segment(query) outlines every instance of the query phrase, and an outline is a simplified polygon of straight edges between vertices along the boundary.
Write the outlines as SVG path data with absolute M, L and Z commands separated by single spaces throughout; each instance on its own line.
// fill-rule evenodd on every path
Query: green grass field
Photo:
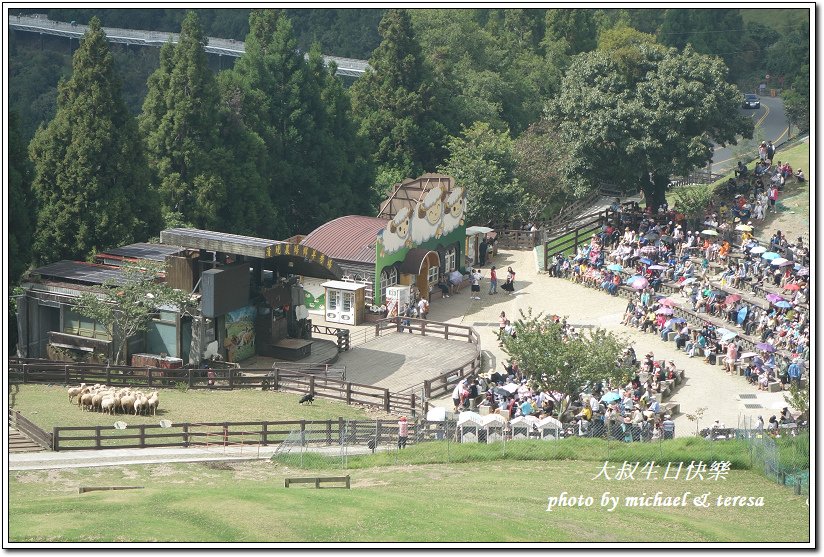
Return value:
M 247 463 L 175 464 L 16 472 L 9 473 L 9 539 L 13 542 L 414 542 L 642 542 L 808 542 L 809 516 L 806 500 L 750 471 L 733 469 L 726 480 L 645 480 L 636 473 L 635 480 L 594 479 L 604 462 L 588 461 L 499 461 L 465 464 L 376 467 L 342 472 L 287 469 L 275 463 L 258 461 Z M 283 488 L 284 476 L 352 475 L 352 489 L 317 489 L 305 486 Z M 659 491 L 667 498 L 690 492 L 685 507 L 625 507 L 625 497 L 650 496 Z M 547 513 L 548 497 L 558 497 L 562 493 L 593 498 L 591 507 L 558 507 Z M 717 496 L 763 497 L 763 507 L 717 507 Z M 80 485 L 120 485 L 145 486 L 138 490 L 77 493 Z M 620 498 L 620 505 L 611 513 L 600 505 L 604 492 Z M 693 497 L 709 492 L 707 508 L 694 506 Z
M 174 389 L 159 389 L 160 404 L 156 416 L 139 416 L 118 414 L 114 417 L 98 412 L 84 412 L 75 404 L 69 404 L 66 389 L 61 386 L 31 385 L 11 385 L 9 394 L 10 408 L 20 411 L 24 416 L 48 432 L 55 426 L 82 426 L 111 425 L 118 420 L 126 422 L 129 426 L 143 424 L 157 424 L 160 419 L 192 423 L 234 421 L 270 421 L 304 419 L 308 420 L 349 419 L 374 419 L 376 414 L 366 412 L 359 407 L 317 398 L 312 405 L 298 405 L 300 394 L 292 394 L 248 389 L 227 391 L 192 390 L 185 392 Z

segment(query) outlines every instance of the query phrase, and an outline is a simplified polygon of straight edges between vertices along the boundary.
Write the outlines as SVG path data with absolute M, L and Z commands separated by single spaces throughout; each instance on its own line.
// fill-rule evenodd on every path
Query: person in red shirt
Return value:
M 406 416 L 402 416 L 398 423 L 398 447 L 399 449 L 407 447 L 406 446 L 408 435 L 408 424 Z

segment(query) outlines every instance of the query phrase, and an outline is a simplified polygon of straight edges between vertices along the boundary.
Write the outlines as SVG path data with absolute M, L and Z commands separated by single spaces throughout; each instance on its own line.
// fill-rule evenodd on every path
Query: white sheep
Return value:
M 466 209 L 466 200 L 463 187 L 456 187 L 449 195 L 446 200 L 446 205 L 443 220 L 443 230 L 442 235 L 446 235 L 455 230 L 458 226 L 464 222 L 464 217 Z
M 129 393 L 120 398 L 120 403 L 123 413 L 129 413 L 133 407 L 135 402 L 135 395 Z
M 134 415 L 143 414 L 147 406 L 148 400 L 146 396 L 140 393 L 140 396 L 135 398 L 134 407 Z
M 105 396 L 101 401 L 101 412 L 114 415 L 115 398 L 111 396 Z
M 156 415 L 157 408 L 159 404 L 159 399 L 157 391 L 153 391 L 149 396 L 148 400 L 147 413 L 151 410 L 152 415 Z
M 411 210 L 407 207 L 402 207 L 396 215 L 381 232 L 381 236 L 384 252 L 386 254 L 390 254 L 397 251 L 405 246 L 410 241 Z
M 94 394 L 91 392 L 88 392 L 79 397 L 78 398 L 78 403 L 79 407 L 83 410 L 92 409 Z
M 68 392 L 69 402 L 72 403 L 74 398 L 81 394 L 85 388 L 85 383 L 81 383 L 80 387 L 69 387 Z
M 435 186 L 428 192 L 423 201 L 418 202 L 412 219 L 410 235 L 413 244 L 419 246 L 426 241 L 434 237 L 439 238 L 442 234 L 442 219 L 444 211 L 444 202 L 446 199 L 446 191 L 439 186 Z

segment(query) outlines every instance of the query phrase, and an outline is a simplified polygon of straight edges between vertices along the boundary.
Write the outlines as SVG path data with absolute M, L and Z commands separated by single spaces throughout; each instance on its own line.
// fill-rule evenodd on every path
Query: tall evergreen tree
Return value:
M 40 261 L 52 261 L 64 258 L 85 258 L 93 251 L 147 238 L 157 228 L 158 220 L 135 121 L 128 112 L 121 96 L 121 86 L 113 66 L 113 59 L 99 21 L 94 17 L 73 58 L 73 70 L 70 78 L 59 85 L 56 115 L 51 122 L 37 131 L 29 149 L 35 168 L 33 187 L 39 206 L 34 242 L 35 254 Z
M 403 9 L 389 9 L 378 26 L 382 41 L 370 59 L 370 68 L 351 88 L 354 113 L 361 123 L 362 130 L 373 144 L 373 158 L 381 170 L 399 172 L 408 176 L 414 176 L 434 168 L 442 157 L 443 127 L 435 120 L 432 102 L 433 94 L 420 46 L 412 28 L 409 14 Z
M 10 111 L 8 115 L 8 139 L 9 143 L 8 158 L 9 215 L 8 242 L 9 279 L 11 284 L 15 283 L 31 261 L 32 253 L 31 244 L 34 221 L 34 206 L 31 188 L 32 176 L 32 170 L 27 151 L 20 132 L 19 118 L 16 113 Z
M 227 198 L 226 185 L 220 173 L 223 160 L 217 151 L 219 106 L 218 91 L 213 73 L 208 66 L 204 49 L 207 40 L 196 14 L 190 11 L 183 21 L 178 44 L 166 43 L 161 50 L 159 68 L 150 76 L 147 94 L 139 120 L 141 133 L 146 142 L 150 167 L 154 173 L 165 210 L 180 213 L 184 219 L 202 228 L 217 228 L 220 223 L 219 214 Z

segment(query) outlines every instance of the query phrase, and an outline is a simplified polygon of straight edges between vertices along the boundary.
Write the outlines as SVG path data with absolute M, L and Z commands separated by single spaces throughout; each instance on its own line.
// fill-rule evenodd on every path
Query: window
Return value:
M 337 290 L 333 290 L 329 289 L 331 290 L 327 290 L 328 300 L 328 308 L 331 310 L 337 310 L 339 291 Z
M 103 326 L 95 321 L 76 312 L 68 309 L 64 313 L 64 325 L 63 332 L 70 334 L 92 338 L 106 340 L 111 339 Z
M 390 267 L 383 270 L 380 277 L 380 290 L 381 300 L 386 301 L 386 288 L 397 285 L 398 283 L 398 275 L 396 267 Z
M 433 265 L 428 268 L 428 281 L 430 289 L 434 287 L 434 285 L 438 282 L 439 272 L 440 270 L 438 266 Z
M 452 247 L 447 250 L 444 255 L 444 272 L 448 273 L 456 269 L 456 248 Z
M 346 313 L 351 312 L 354 300 L 354 293 L 345 291 L 343 294 L 343 306 L 342 311 Z

